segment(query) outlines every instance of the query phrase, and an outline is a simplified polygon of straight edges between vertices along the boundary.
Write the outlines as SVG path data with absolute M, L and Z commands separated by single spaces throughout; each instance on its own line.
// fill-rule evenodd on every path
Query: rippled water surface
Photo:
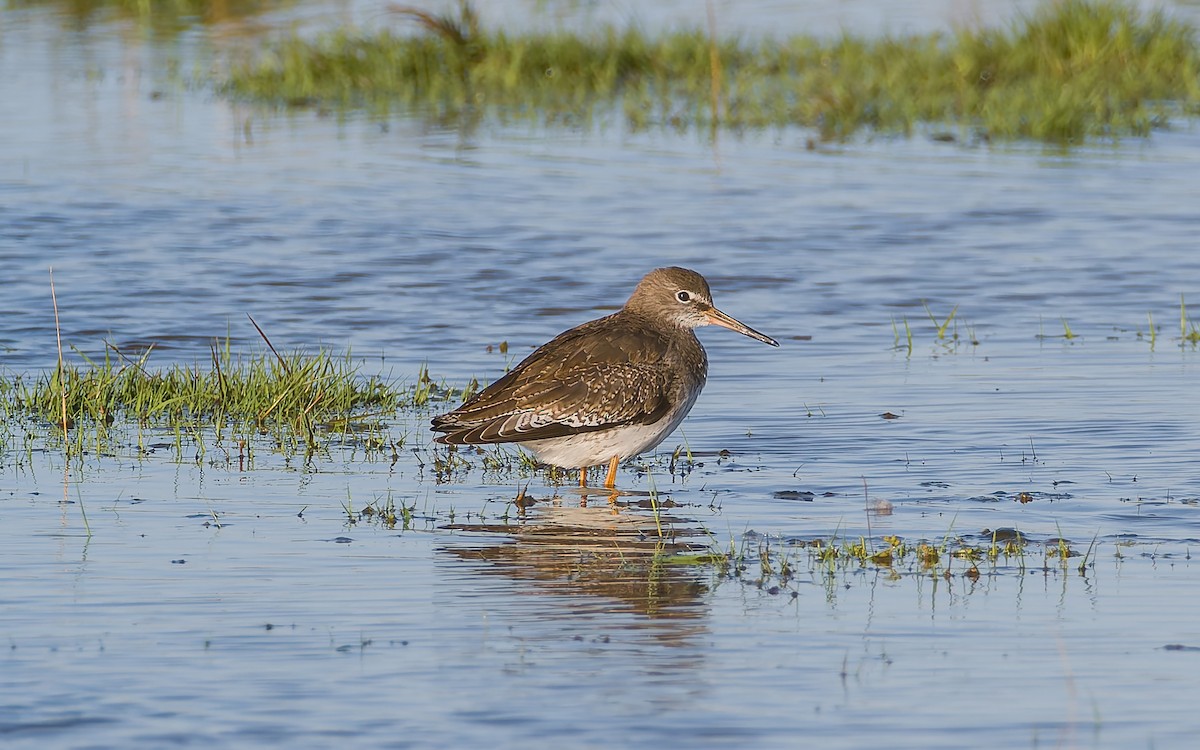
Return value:
M 424 412 L 389 416 L 388 431 L 405 449 L 383 460 L 338 443 L 309 461 L 263 449 L 249 467 L 219 446 L 175 452 L 173 435 L 151 435 L 143 457 L 131 432 L 117 450 L 65 464 L 52 439 L 6 431 L 0 483 L 0 747 L 534 747 L 1189 747 L 1199 726 L 1190 707 L 1200 653 L 1200 573 L 1190 559 L 1200 540 L 1196 347 L 1180 338 L 1181 295 L 1200 320 L 1200 133 L 1189 122 L 1149 139 L 1055 153 L 1030 144 L 976 149 L 920 137 L 816 146 L 798 129 L 723 136 L 487 126 L 450 130 L 420 119 L 266 112 L 181 82 L 246 31 L 219 25 L 157 40 L 116 19 L 79 28 L 41 7 L 4 11 L 0 37 L 0 157 L 0 365 L 9 373 L 44 372 L 56 359 L 48 268 L 52 266 L 65 344 L 89 356 L 156 345 L 149 363 L 207 362 L 211 339 L 229 336 L 238 351 L 261 350 L 249 313 L 282 349 L 349 348 L 364 372 L 414 380 L 422 364 L 450 384 L 489 380 L 554 333 L 616 308 L 647 269 L 677 263 L 705 273 L 721 308 L 782 341 L 777 351 L 718 328 L 699 332 L 711 356 L 709 384 L 680 433 L 617 478 L 628 494 L 615 509 L 516 468 L 485 469 L 485 459 L 439 478 Z M 994 530 L 1029 538 L 1025 553 L 971 563 L 946 556 L 934 572 L 915 564 L 825 568 L 808 542 L 819 539 L 989 544 Z M 377 7 L 313 6 L 288 9 L 259 22 L 378 16 Z M 929 29 L 955 22 L 956 4 L 907 7 L 897 24 Z M 411 511 L 394 529 L 356 513 L 388 498 Z M 746 555 L 742 575 L 695 557 L 714 546 Z M 807 16 L 819 30 L 855 22 L 854 3 Z M 694 454 L 690 471 L 670 471 L 669 453 L 682 444 Z M 512 501 L 526 483 L 534 504 L 521 514 Z M 495 11 L 518 22 L 528 5 Z

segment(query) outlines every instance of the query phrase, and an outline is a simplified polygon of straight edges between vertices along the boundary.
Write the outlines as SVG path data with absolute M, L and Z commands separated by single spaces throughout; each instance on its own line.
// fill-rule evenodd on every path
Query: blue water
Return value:
M 486 471 L 481 457 L 442 484 L 434 476 L 426 412 L 389 416 L 387 434 L 404 445 L 395 463 L 339 445 L 308 462 L 261 447 L 248 469 L 213 441 L 176 455 L 173 434 L 143 457 L 131 431 L 107 454 L 65 462 L 52 441 L 6 426 L 0 477 L 0 746 L 23 748 L 216 746 L 361 747 L 869 746 L 1188 747 L 1197 728 L 1189 707 L 1200 635 L 1192 548 L 1200 545 L 1196 347 L 1180 339 L 1180 299 L 1200 310 L 1199 136 L 1190 122 L 1145 139 L 1056 153 L 1028 143 L 984 148 L 878 136 L 809 150 L 803 130 L 719 136 L 511 126 L 452 130 L 415 118 L 334 117 L 232 104 L 192 81 L 194 66 L 254 36 L 229 24 L 158 39 L 117 18 L 75 30 L 49 7 L 2 11 L 0 62 L 0 115 L 0 365 L 9 373 L 44 372 L 56 359 L 48 270 L 52 267 L 65 345 L 89 356 L 155 346 L 149 363 L 208 362 L 210 340 L 230 336 L 237 351 L 261 350 L 249 313 L 282 349 L 348 348 L 364 371 L 413 380 L 423 365 L 452 385 L 490 378 L 556 332 L 616 308 L 649 267 L 679 263 L 706 274 L 721 308 L 782 341 L 778 351 L 718 329 L 700 331 L 711 361 L 709 384 L 683 429 L 617 482 L 634 493 L 655 489 L 679 505 L 662 516 L 682 552 L 695 543 L 745 551 L 749 567 L 739 580 L 705 565 L 654 567 L 655 517 L 648 509 L 579 501 L 538 474 Z M 1024 556 L 969 563 L 947 557 L 933 574 L 913 564 L 822 572 L 806 543 L 820 538 L 988 543 L 991 530 L 1016 528 L 1030 539 Z M 261 24 L 378 18 L 378 7 L 313 5 L 267 15 Z M 967 11 L 927 3 L 890 10 L 895 26 L 940 29 Z M 821 31 L 859 22 L 872 3 L 791 12 Z M 347 519 L 389 498 L 413 511 L 409 529 Z M 798 576 L 758 587 L 760 546 L 793 561 Z M 670 475 L 668 454 L 683 445 L 698 464 L 683 477 Z M 754 31 L 761 16 L 716 3 L 720 17 Z M 520 519 L 511 501 L 524 484 L 539 502 Z M 1060 537 L 1090 564 L 1052 557 Z M 527 5 L 493 11 L 518 25 Z M 934 326 L 955 311 L 945 340 Z

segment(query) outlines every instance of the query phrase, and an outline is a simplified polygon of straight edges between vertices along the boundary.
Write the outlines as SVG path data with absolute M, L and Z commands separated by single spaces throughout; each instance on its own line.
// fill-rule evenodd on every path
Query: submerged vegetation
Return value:
M 717 552 L 711 560 L 722 577 L 750 583 L 773 594 L 789 591 L 796 595 L 796 579 L 821 580 L 832 585 L 844 581 L 846 576 L 862 570 L 881 571 L 894 580 L 909 577 L 940 579 L 964 578 L 974 583 L 982 576 L 1024 573 L 1029 570 L 1086 576 L 1095 565 L 1097 543 L 1094 538 L 1082 553 L 1066 539 L 1056 537 L 1034 542 L 1016 528 L 1002 528 L 971 535 L 946 534 L 942 539 L 910 541 L 891 534 L 878 539 L 833 537 L 796 540 L 741 539 L 739 545 L 731 541 L 726 552 Z
M 702 30 L 666 32 L 653 38 L 634 28 L 579 34 L 564 31 L 515 35 L 481 27 L 471 6 L 463 2 L 457 17 L 438 17 L 412 8 L 396 8 L 399 17 L 417 20 L 423 31 L 414 35 L 341 29 L 311 40 L 295 35 L 233 65 L 223 89 L 234 96 L 297 105 L 414 109 L 442 119 L 469 117 L 528 118 L 571 124 L 619 110 L 632 127 L 754 128 L 797 125 L 816 129 L 823 138 L 844 138 L 863 129 L 910 134 L 918 126 L 958 129 L 976 138 L 1026 138 L 1060 143 L 1148 134 L 1176 117 L 1200 114 L 1200 52 L 1194 27 L 1158 12 L 1145 13 L 1131 4 L 1109 0 L 1055 1 L 1004 29 L 959 29 L 951 33 L 867 39 L 847 34 L 833 40 L 802 36 L 752 41 L 717 38 Z

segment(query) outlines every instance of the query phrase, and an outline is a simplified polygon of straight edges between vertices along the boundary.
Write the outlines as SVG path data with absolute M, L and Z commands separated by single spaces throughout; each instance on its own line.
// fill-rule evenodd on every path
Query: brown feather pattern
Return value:
M 693 334 L 682 340 L 696 365 L 683 371 L 669 365 L 679 357 L 680 343 L 638 314 L 625 311 L 568 330 L 538 349 L 509 372 L 457 409 L 433 419 L 433 430 L 446 433 L 437 442 L 457 444 L 518 442 L 558 437 L 633 424 L 653 424 L 670 410 L 673 395 L 689 386 L 698 387 L 705 381 L 706 356 Z

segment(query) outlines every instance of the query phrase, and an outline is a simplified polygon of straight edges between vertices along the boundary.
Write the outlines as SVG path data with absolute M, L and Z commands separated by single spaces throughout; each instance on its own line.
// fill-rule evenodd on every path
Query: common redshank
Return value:
M 693 329 L 715 324 L 776 347 L 778 343 L 713 306 L 709 285 L 700 274 L 682 267 L 659 268 L 645 275 L 620 311 L 567 330 L 533 352 L 512 370 L 454 410 L 431 420 L 439 443 L 456 445 L 473 444 L 519 443 L 544 463 L 580 471 L 580 487 L 586 486 L 588 468 L 609 463 L 604 487 L 614 489 L 618 462 L 655 448 L 678 426 L 692 408 L 706 381 L 707 356 Z

